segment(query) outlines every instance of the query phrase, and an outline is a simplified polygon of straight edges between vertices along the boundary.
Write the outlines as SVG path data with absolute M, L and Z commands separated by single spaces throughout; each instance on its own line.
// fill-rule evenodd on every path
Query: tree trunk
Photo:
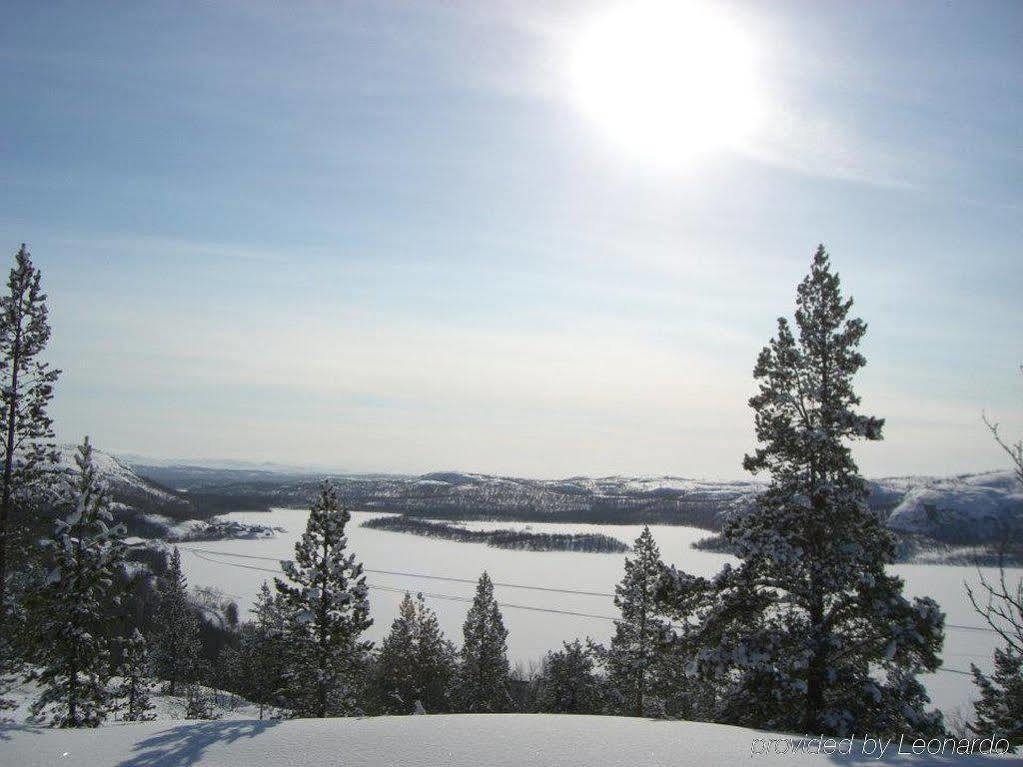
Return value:
M 11 352 L 11 382 L 10 397 L 7 409 L 7 428 L 5 436 L 5 454 L 2 483 L 2 496 L 0 496 L 0 633 L 5 628 L 6 608 L 6 587 L 8 536 L 8 526 L 13 497 L 12 484 L 18 396 L 18 376 L 21 352 L 21 296 L 18 301 L 19 313 L 14 341 Z
M 826 656 L 823 629 L 824 611 L 822 601 L 818 598 L 810 608 L 810 617 L 813 624 L 813 647 L 807 670 L 807 687 L 803 726 L 804 732 L 811 735 L 818 727 L 819 715 L 823 706 L 826 666 Z

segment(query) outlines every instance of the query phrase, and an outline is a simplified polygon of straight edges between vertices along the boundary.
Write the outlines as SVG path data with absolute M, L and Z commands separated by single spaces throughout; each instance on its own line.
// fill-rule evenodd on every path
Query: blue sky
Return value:
M 445 2 L 277 4 L 248 1 L 199 4 L 8 3 L 0 32 L 0 230 L 11 254 L 25 240 L 42 270 L 53 307 L 52 360 L 64 370 L 53 408 L 63 440 L 89 433 L 101 448 L 167 457 L 263 460 L 364 470 L 422 471 L 449 468 L 529 475 L 652 473 L 735 478 L 751 442 L 752 366 L 780 314 L 791 314 L 795 289 L 818 242 L 824 242 L 869 328 L 860 383 L 865 410 L 887 418 L 886 441 L 856 451 L 866 474 L 948 473 L 1004 466 L 979 419 L 983 410 L 1023 433 L 1023 308 L 1022 7 L 1015 3 L 728 3 L 714 7 L 754 42 L 768 116 L 744 144 L 673 164 L 626 151 L 579 108 L 568 72 L 581 30 L 618 3 Z

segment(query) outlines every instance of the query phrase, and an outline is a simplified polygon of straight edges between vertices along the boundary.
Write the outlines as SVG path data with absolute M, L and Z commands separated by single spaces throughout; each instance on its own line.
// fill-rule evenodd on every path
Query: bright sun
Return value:
M 677 0 L 660 2 L 632 2 L 604 13 L 584 26 L 572 52 L 570 81 L 575 102 L 610 138 L 631 153 L 664 164 L 674 164 L 715 150 L 739 148 L 746 144 L 763 119 L 763 98 L 757 81 L 754 48 L 740 29 L 724 14 L 706 6 Z

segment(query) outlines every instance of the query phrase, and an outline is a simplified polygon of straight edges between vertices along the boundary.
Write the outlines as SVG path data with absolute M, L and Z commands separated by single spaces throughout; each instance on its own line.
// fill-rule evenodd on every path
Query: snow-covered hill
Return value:
M 1005 471 L 944 478 L 899 478 L 884 480 L 884 486 L 901 495 L 899 502 L 888 518 L 889 526 L 898 531 L 922 534 L 939 540 L 958 543 L 996 541 L 1008 531 L 1019 530 L 1023 519 L 1023 492 L 1012 473 Z
M 944 755 L 912 755 L 909 742 L 891 742 L 880 760 L 863 741 L 837 741 L 834 746 L 850 754 L 825 754 L 814 738 L 804 742 L 807 752 L 790 753 L 791 737 L 714 724 L 589 716 L 545 715 L 429 715 L 422 716 L 270 721 L 228 721 L 134 724 L 90 730 L 41 730 L 29 727 L 0 728 L 0 762 L 21 767 L 64 765 L 83 767 L 328 767 L 543 767 L 676 767 L 698 763 L 702 767 L 731 767 L 737 764 L 792 765 L 955 765 L 963 767 L 1000 767 L 1018 762 L 1018 757 L 950 754 L 946 747 Z
M 93 447 L 93 461 L 110 497 L 112 510 L 116 521 L 126 525 L 130 535 L 148 538 L 164 538 L 178 525 L 201 516 L 201 511 L 188 499 L 181 494 L 139 475 L 129 466 L 111 454 Z M 71 483 L 77 470 L 75 459 L 78 445 L 64 444 L 58 446 L 58 462 L 53 468 Z M 62 484 L 58 482 L 53 485 L 55 494 L 63 494 Z
M 140 475 L 123 460 L 94 447 L 93 462 L 109 494 L 115 520 L 126 525 L 129 535 L 168 540 L 208 540 L 228 538 L 268 537 L 275 533 L 271 528 L 258 525 L 244 525 L 216 518 L 216 509 L 209 509 L 185 493 L 168 487 Z M 75 459 L 77 445 L 65 444 L 58 446 L 58 463 L 54 468 L 72 482 L 77 469 Z

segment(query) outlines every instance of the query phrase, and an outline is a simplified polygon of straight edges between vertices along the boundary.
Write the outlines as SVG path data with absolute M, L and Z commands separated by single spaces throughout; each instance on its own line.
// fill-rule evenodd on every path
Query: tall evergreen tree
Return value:
M 285 616 L 287 637 L 289 705 L 298 715 L 321 717 L 350 714 L 356 711 L 356 692 L 372 643 L 361 639 L 361 635 L 372 623 L 363 568 L 352 553 L 346 553 L 348 541 L 344 531 L 351 515 L 340 503 L 336 490 L 329 481 L 325 481 L 311 511 L 305 532 L 295 548 L 295 560 L 281 562 L 287 580 L 278 579 L 276 583 Z
M 39 359 L 50 337 L 46 299 L 41 287 L 41 277 L 23 243 L 15 257 L 15 265 L 10 271 L 7 294 L 0 298 L 0 663 L 9 662 L 13 647 L 7 620 L 10 609 L 8 589 L 16 516 L 26 505 L 34 489 L 46 476 L 58 457 L 53 442 L 52 420 L 46 412 L 59 371 Z
M 538 711 L 545 713 L 590 714 L 602 713 L 604 705 L 601 683 L 594 672 L 594 660 L 592 651 L 575 639 L 572 643 L 564 642 L 562 650 L 549 652 L 544 660 L 541 672 L 535 682 L 535 700 Z
M 427 607 L 421 593 L 415 600 L 406 592 L 390 631 L 381 644 L 375 663 L 373 679 L 373 692 L 377 707 L 384 713 L 399 714 L 411 714 L 415 710 L 417 700 L 424 711 L 435 714 L 449 709 L 448 695 L 456 668 L 456 652 L 451 643 L 444 638 L 435 614 Z
M 154 707 L 150 700 L 151 685 L 150 678 L 151 672 L 147 644 L 141 632 L 136 628 L 125 644 L 122 662 L 118 670 L 121 680 L 113 695 L 119 700 L 122 721 L 149 721 L 155 718 Z
M 460 652 L 460 664 L 456 681 L 456 700 L 460 710 L 471 713 L 495 713 L 509 710 L 511 706 L 509 686 L 509 663 L 507 657 L 507 631 L 493 592 L 493 583 L 485 571 L 479 579 L 475 596 L 463 627 L 463 645 Z
M 67 514 L 56 522 L 52 539 L 45 542 L 52 553 L 52 569 L 43 588 L 37 662 L 41 670 L 32 674 L 44 688 L 31 709 L 35 715 L 61 727 L 97 726 L 106 718 L 113 704 L 106 685 L 109 677 L 109 654 L 107 617 L 116 598 L 111 592 L 118 571 L 124 563 L 123 526 L 113 526 L 107 498 L 92 461 L 92 447 L 86 437 L 75 457 L 78 472 L 70 489 Z
M 933 599 L 906 600 L 901 581 L 884 570 L 894 557 L 894 538 L 866 504 L 867 488 L 859 474 L 847 442 L 855 439 L 880 440 L 883 420 L 859 414 L 851 379 L 866 361 L 857 348 L 867 328 L 862 320 L 848 317 L 853 302 L 842 297 L 839 280 L 822 245 L 814 255 L 811 272 L 797 288 L 796 334 L 784 318 L 778 320 L 778 334 L 760 354 L 754 373 L 760 390 L 751 400 L 759 448 L 743 462 L 747 471 L 769 473 L 771 482 L 750 513 L 731 522 L 724 532 L 742 562 L 709 581 L 677 573 L 664 593 L 670 606 L 696 622 L 691 670 L 704 676 L 716 690 L 717 708 L 711 715 L 724 721 L 794 731 L 844 733 L 855 731 L 930 734 L 940 729 L 940 714 L 924 711 L 926 696 L 914 675 L 938 668 L 944 616 Z
M 180 684 L 194 681 L 198 671 L 200 650 L 199 628 L 199 617 L 188 599 L 187 582 L 182 569 L 179 549 L 175 547 L 171 555 L 167 571 L 159 578 L 157 586 L 158 603 L 154 624 L 152 659 L 156 674 L 167 682 L 167 693 L 176 695 Z
M 613 693 L 612 707 L 620 712 L 636 716 L 649 716 L 663 713 L 663 704 L 656 696 L 668 633 L 666 624 L 657 614 L 657 591 L 665 567 L 660 558 L 659 550 L 648 527 L 645 527 L 633 546 L 633 557 L 626 557 L 624 578 L 615 589 L 615 604 L 621 614 L 609 649 L 602 658 L 608 673 L 608 683 Z
M 457 670 L 457 652 L 452 642 L 445 638 L 435 612 L 426 606 L 423 596 L 419 593 L 416 604 L 418 637 L 416 666 L 418 676 L 417 685 L 419 693 L 419 699 L 427 712 L 434 713 L 443 713 L 451 710 L 451 694 Z

